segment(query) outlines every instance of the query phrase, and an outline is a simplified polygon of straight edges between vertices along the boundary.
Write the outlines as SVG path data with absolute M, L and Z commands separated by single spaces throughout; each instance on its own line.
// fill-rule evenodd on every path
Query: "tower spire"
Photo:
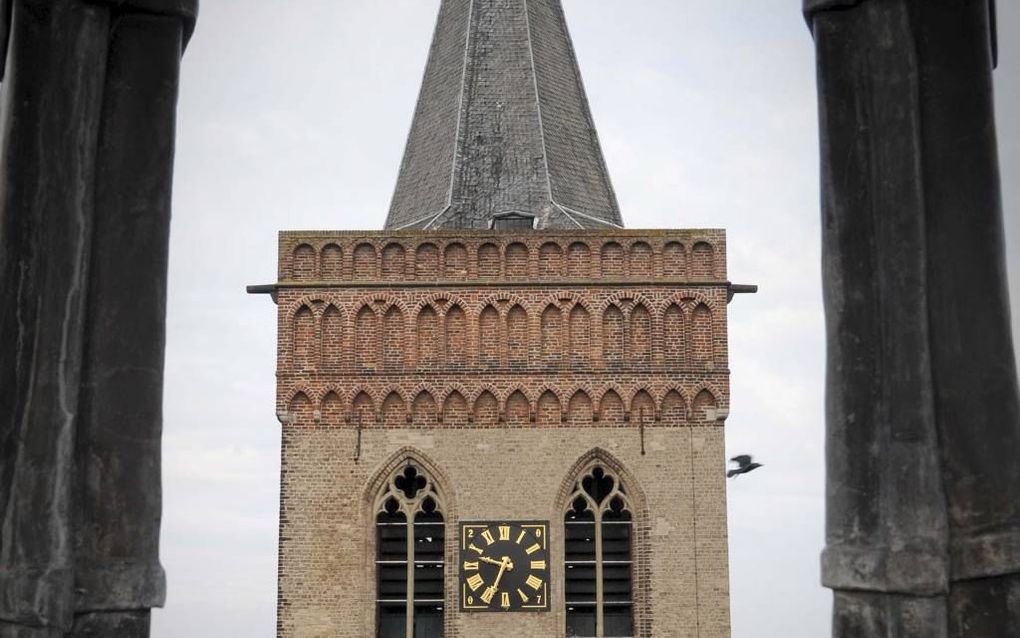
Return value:
M 488 228 L 500 216 L 533 217 L 537 228 L 621 228 L 622 221 L 588 105 L 560 0 L 442 0 L 425 75 L 387 221 L 386 229 Z

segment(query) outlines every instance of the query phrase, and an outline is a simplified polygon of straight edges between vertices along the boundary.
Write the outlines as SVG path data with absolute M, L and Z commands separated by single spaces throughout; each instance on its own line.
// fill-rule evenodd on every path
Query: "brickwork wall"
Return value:
M 374 634 L 374 503 L 386 475 L 411 458 L 436 481 L 448 530 L 446 638 L 558 637 L 564 635 L 562 522 L 568 496 L 585 464 L 596 458 L 621 476 L 635 507 L 635 612 L 638 636 L 729 637 L 728 583 L 723 424 L 729 405 L 726 333 L 725 239 L 721 231 L 617 231 L 573 233 L 283 233 L 280 242 L 278 410 L 283 426 L 279 635 L 371 638 Z M 458 612 L 455 530 L 461 519 L 549 520 L 552 524 L 552 612 L 478 615 Z

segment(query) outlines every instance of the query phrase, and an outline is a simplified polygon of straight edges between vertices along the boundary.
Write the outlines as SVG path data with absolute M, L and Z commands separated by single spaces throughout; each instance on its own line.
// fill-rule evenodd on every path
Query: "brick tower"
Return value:
M 383 232 L 282 232 L 279 244 L 279 282 L 257 290 L 273 293 L 279 309 L 278 414 L 283 429 L 278 635 L 359 638 L 727 637 L 729 618 L 723 424 L 728 412 L 727 302 L 733 287 L 727 282 L 725 234 L 719 230 L 624 230 L 586 100 L 559 0 L 443 0 L 423 84 L 387 223 Z

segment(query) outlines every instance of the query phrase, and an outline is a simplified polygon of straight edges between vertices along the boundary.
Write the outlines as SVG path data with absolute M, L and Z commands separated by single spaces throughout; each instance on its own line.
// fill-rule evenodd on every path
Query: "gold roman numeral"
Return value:
M 510 594 L 507 592 L 501 592 L 501 607 L 506 610 L 510 609 L 511 605 L 510 598 Z
M 484 579 L 478 574 L 476 574 L 468 578 L 466 582 L 473 591 L 477 591 L 484 583 Z
M 520 545 L 524 539 L 526 535 L 526 531 L 522 530 L 519 535 L 515 541 L 517 545 Z
M 485 551 L 473 544 L 472 544 L 470 545 L 469 545 L 468 549 L 475 552 L 480 555 L 484 554 L 484 552 Z
M 494 544 L 495 540 L 494 536 L 490 530 L 485 530 L 481 535 L 488 545 Z
M 537 543 L 526 549 L 526 554 L 530 555 L 540 550 L 541 550 L 541 546 Z
M 529 596 L 521 589 L 517 589 L 517 592 L 521 599 L 522 603 L 527 603 L 529 600 Z
M 479 562 L 475 561 L 465 561 L 463 565 L 464 571 L 479 571 Z
M 531 574 L 526 581 L 526 585 L 537 591 L 543 586 L 543 580 Z
M 547 564 L 545 560 L 536 560 L 531 562 L 531 570 L 544 570 L 547 568 Z
M 510 526 L 499 526 L 499 541 L 510 541 L 511 528 Z

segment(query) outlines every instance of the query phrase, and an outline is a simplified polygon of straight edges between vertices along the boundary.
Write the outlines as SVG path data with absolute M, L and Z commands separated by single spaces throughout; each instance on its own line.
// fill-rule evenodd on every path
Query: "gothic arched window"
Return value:
M 566 637 L 607 638 L 630 637 L 634 635 L 632 572 L 632 550 L 633 524 L 630 504 L 625 490 L 619 479 L 602 465 L 597 463 L 589 468 L 577 482 L 570 498 L 565 516 L 565 561 Z
M 391 478 L 379 499 L 376 517 L 377 638 L 441 638 L 443 634 L 444 602 L 444 567 L 445 547 L 444 520 L 440 502 L 431 480 L 415 465 L 410 462 Z

